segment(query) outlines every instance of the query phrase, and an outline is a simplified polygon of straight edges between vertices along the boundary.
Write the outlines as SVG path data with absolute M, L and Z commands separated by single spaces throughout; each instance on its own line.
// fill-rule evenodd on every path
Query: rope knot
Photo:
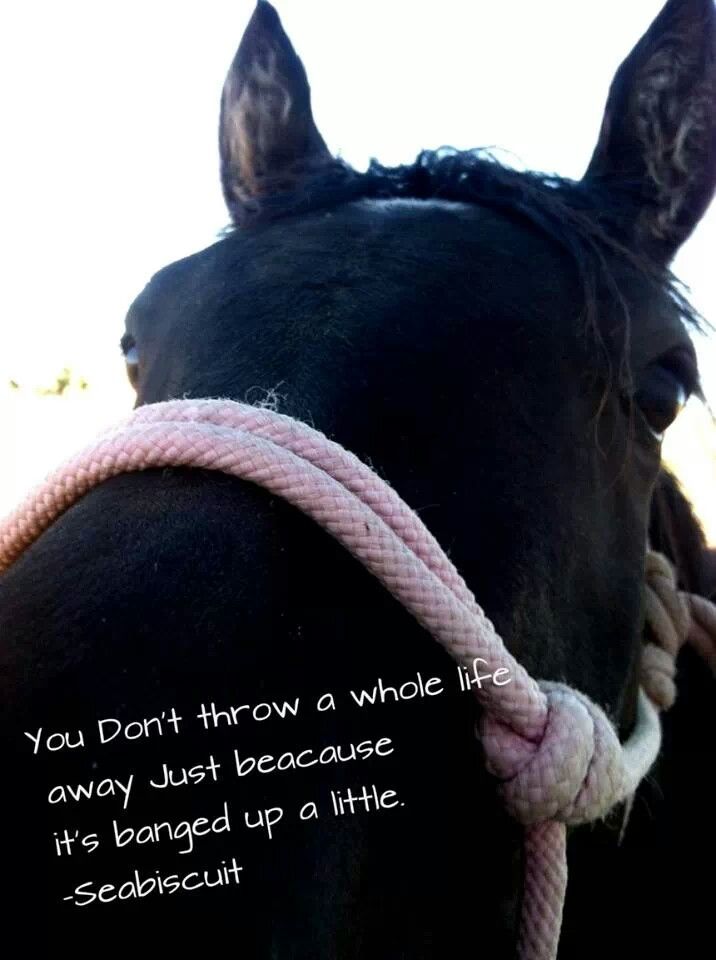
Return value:
M 549 820 L 575 825 L 604 817 L 614 805 L 624 798 L 626 791 L 623 751 L 614 727 L 601 708 L 583 694 L 563 684 L 542 681 L 539 686 L 546 698 L 546 718 L 543 733 L 538 741 L 527 740 L 502 722 L 485 713 L 480 731 L 489 771 L 500 780 L 503 799 L 510 813 L 525 826 Z

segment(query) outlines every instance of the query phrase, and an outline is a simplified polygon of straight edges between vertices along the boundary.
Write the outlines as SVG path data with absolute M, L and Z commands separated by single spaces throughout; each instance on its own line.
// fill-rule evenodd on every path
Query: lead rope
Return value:
M 586 696 L 564 684 L 533 680 L 511 655 L 460 576 L 422 522 L 384 481 L 348 452 L 308 426 L 287 416 L 226 400 L 182 400 L 144 406 L 53 473 L 0 526 L 0 572 L 8 568 L 62 512 L 93 487 L 118 474 L 152 468 L 179 466 L 218 470 L 259 485 L 304 512 L 347 548 L 460 664 L 471 670 L 478 657 L 487 672 L 506 669 L 512 681 L 504 686 L 486 685 L 475 693 L 483 709 L 479 732 L 489 771 L 498 779 L 501 796 L 509 812 L 525 826 L 525 880 L 519 944 L 519 960 L 555 960 L 567 880 L 566 826 L 599 820 L 618 804 L 630 798 L 656 758 L 661 741 L 657 707 L 668 699 L 672 637 L 665 625 L 678 610 L 674 634 L 682 643 L 688 623 L 680 603 L 671 603 L 676 591 L 668 566 L 658 565 L 648 581 L 665 614 L 664 624 L 646 606 L 652 633 L 666 656 L 645 655 L 644 687 L 639 692 L 636 725 L 623 746 L 605 713 Z
M 687 642 L 716 675 L 716 605 L 704 597 L 678 590 L 674 568 L 663 555 L 650 550 L 647 554 L 645 574 L 645 620 L 652 641 L 645 644 L 642 654 L 640 678 L 642 686 L 650 698 L 660 710 L 667 710 L 673 705 L 677 693 L 675 681 L 676 659 L 681 648 Z

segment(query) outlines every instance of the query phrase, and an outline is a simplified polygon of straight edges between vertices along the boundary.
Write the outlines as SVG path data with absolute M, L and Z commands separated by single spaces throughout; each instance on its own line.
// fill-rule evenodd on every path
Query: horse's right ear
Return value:
M 712 199 L 716 185 L 716 9 L 713 0 L 670 0 L 617 72 L 610 91 L 600 137 L 585 178 L 614 194 L 619 208 L 632 211 L 627 237 L 659 263 L 667 264 L 697 224 Z
M 242 224 L 261 197 L 296 188 L 308 176 L 332 162 L 332 158 L 313 120 L 309 87 L 303 66 L 282 26 L 277 13 L 269 3 L 259 0 L 227 75 L 222 95 L 220 129 L 221 182 L 227 206 L 234 222 Z

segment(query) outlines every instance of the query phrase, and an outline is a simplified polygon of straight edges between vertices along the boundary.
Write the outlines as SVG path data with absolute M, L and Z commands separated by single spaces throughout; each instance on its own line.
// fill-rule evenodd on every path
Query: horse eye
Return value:
M 125 360 L 128 365 L 133 366 L 137 365 L 139 361 L 139 355 L 134 337 L 130 333 L 126 333 L 121 337 L 120 346 Z
M 130 346 L 125 353 L 125 360 L 128 365 L 132 366 L 136 366 L 139 362 L 138 351 L 136 345 Z
M 127 372 L 131 385 L 136 389 L 138 373 L 139 359 L 139 352 L 134 338 L 130 334 L 125 333 L 120 341 L 120 345 L 127 367 Z
M 685 405 L 689 397 L 698 387 L 698 373 L 693 356 L 686 351 L 680 350 L 666 355 L 650 365 L 640 379 L 634 398 L 651 432 L 660 440 L 665 431 L 675 420 Z

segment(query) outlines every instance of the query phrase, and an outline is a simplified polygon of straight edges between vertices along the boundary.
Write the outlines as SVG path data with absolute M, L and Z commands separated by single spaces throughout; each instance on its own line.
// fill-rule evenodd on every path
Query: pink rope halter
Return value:
M 487 672 L 506 669 L 512 682 L 501 686 L 487 684 L 475 692 L 483 708 L 480 735 L 489 769 L 498 780 L 506 808 L 526 829 L 526 873 L 519 945 L 520 960 L 546 960 L 556 957 L 566 885 L 566 826 L 597 820 L 632 795 L 656 758 L 661 741 L 657 709 L 642 689 L 639 695 L 637 724 L 624 745 L 601 708 L 565 684 L 535 681 L 510 654 L 459 574 L 423 524 L 394 491 L 354 456 L 303 423 L 266 410 L 224 400 L 184 400 L 144 406 L 52 474 L 0 526 L 0 572 L 6 569 L 60 514 L 92 487 L 119 473 L 168 466 L 184 466 L 218 470 L 262 486 L 307 514 L 347 548 L 457 661 L 469 669 L 482 657 Z M 651 674 L 659 674 L 660 663 L 650 664 Z

